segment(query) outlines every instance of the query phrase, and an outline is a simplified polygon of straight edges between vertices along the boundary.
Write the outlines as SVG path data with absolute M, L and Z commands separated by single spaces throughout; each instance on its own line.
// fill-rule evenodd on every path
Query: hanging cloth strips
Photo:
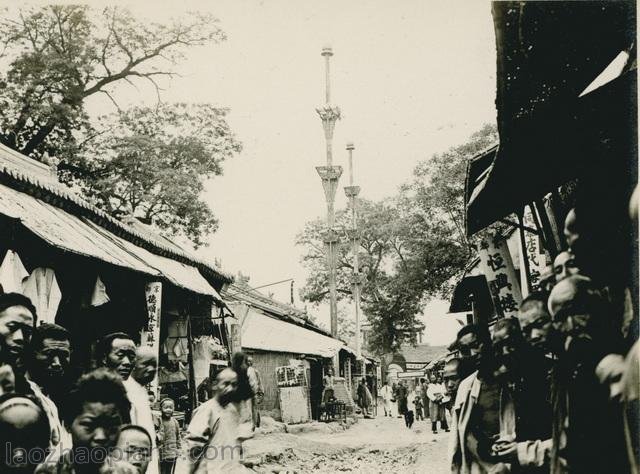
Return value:
M 90 305 L 94 307 L 100 306 L 111 301 L 107 293 L 106 287 L 99 276 L 97 276 L 95 285 L 92 293 Z
M 0 266 L 0 284 L 4 293 L 16 292 L 20 293 L 22 292 L 23 280 L 29 276 L 29 274 L 22 263 L 18 254 L 12 250 L 8 250 Z
M 58 285 L 54 270 L 50 268 L 36 268 L 24 282 L 22 289 L 22 293 L 30 299 L 36 308 L 39 324 L 43 322 L 55 324 L 55 318 L 61 298 L 61 291 Z

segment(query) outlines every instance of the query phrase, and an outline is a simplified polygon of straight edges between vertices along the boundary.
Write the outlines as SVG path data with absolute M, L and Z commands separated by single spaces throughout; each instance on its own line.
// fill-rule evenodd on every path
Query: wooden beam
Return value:
M 519 232 L 520 238 L 520 243 L 521 261 L 524 268 L 523 269 L 525 274 L 524 277 L 526 288 L 521 288 L 521 293 L 523 298 L 527 296 L 531 293 L 531 275 L 529 262 L 527 252 L 526 240 L 524 232 L 524 208 L 517 216 L 520 226 Z M 522 277 L 521 282 L 522 284 Z
M 535 235 L 539 235 L 538 231 L 536 229 L 526 226 L 525 225 L 521 223 L 517 223 L 503 218 L 498 221 L 518 229 L 526 231 Z

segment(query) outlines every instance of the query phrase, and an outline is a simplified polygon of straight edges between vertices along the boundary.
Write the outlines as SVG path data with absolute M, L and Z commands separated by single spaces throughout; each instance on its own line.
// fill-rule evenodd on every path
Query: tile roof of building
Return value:
M 239 279 L 222 290 L 222 296 L 225 301 L 229 302 L 233 300 L 241 301 L 258 308 L 278 318 L 321 334 L 331 337 L 329 332 L 321 328 L 311 321 L 307 312 L 297 308 L 289 304 L 281 302 L 250 288 L 249 285 Z
M 133 226 L 116 219 L 98 208 L 80 196 L 71 189 L 58 181 L 55 172 L 49 167 L 0 144 L 0 182 L 19 191 L 26 193 L 60 208 L 69 213 L 86 218 L 124 239 L 144 248 L 149 251 L 199 268 L 204 274 L 226 283 L 232 282 L 233 278 L 210 262 L 204 260 L 165 238 Z

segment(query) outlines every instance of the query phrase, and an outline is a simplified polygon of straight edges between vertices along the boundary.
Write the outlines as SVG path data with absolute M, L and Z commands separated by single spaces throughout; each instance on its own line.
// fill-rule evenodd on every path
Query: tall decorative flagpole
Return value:
M 342 173 L 342 167 L 333 165 L 332 150 L 333 133 L 336 121 L 340 118 L 340 111 L 339 107 L 331 105 L 330 88 L 330 59 L 333 54 L 331 47 L 324 47 L 321 54 L 325 58 L 326 86 L 326 101 L 324 105 L 316 109 L 321 119 L 324 130 L 326 143 L 326 166 L 315 167 L 321 179 L 327 204 L 327 228 L 324 238 L 327 258 L 328 280 L 330 303 L 331 335 L 336 337 L 338 333 L 337 314 L 336 268 L 336 256 L 339 239 L 338 235 L 334 228 L 335 222 L 335 214 L 334 203 L 339 179 Z
M 359 258 L 358 253 L 360 241 L 359 238 L 359 232 L 357 218 L 357 198 L 360 191 L 360 187 L 353 184 L 353 155 L 354 145 L 350 141 L 346 146 L 349 156 L 349 185 L 344 188 L 345 192 L 350 204 L 352 220 L 352 225 L 349 231 L 350 240 L 352 244 L 353 258 L 353 273 L 352 292 L 354 304 L 355 320 L 356 327 L 355 330 L 355 343 L 357 356 L 361 358 L 360 323 L 360 285 Z

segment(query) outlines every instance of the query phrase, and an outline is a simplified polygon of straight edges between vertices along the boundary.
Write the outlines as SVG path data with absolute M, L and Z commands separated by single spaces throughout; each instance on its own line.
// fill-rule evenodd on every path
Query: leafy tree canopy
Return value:
M 0 142 L 27 155 L 39 158 L 46 154 L 59 156 L 62 142 L 76 142 L 79 132 L 89 126 L 84 104 L 88 97 L 101 93 L 115 101 L 116 86 L 146 81 L 159 91 L 158 78 L 174 76 L 173 67 L 190 47 L 221 41 L 225 38 L 215 18 L 208 15 L 194 14 L 168 25 L 155 24 L 133 18 L 128 11 L 114 7 L 106 8 L 100 12 L 83 5 L 53 5 L 19 10 L 12 15 L 5 15 L 0 22 L 0 42 L 3 60 L 9 66 L 0 76 Z
M 5 66 L 0 74 L 0 143 L 39 160 L 57 162 L 64 181 L 75 183 L 102 207 L 115 215 L 130 214 L 153 222 L 164 232 L 184 235 L 199 245 L 204 234 L 216 229 L 216 220 L 207 205 L 199 198 L 205 178 L 221 174 L 223 161 L 240 151 L 240 145 L 226 122 L 227 110 L 209 105 L 161 104 L 161 92 L 167 79 L 175 75 L 175 67 L 190 48 L 224 41 L 225 36 L 214 17 L 204 14 L 191 14 L 167 24 L 157 24 L 133 17 L 127 10 L 115 7 L 97 10 L 85 5 L 51 5 L 9 11 L 0 21 L 0 62 Z M 123 87 L 137 87 L 149 84 L 157 92 L 158 106 L 121 110 L 117 101 Z M 96 122 L 86 111 L 87 98 L 99 95 L 107 97 L 119 112 Z
M 217 222 L 210 209 L 200 197 L 204 187 L 203 180 L 221 173 L 224 160 L 239 152 L 241 147 L 225 120 L 227 111 L 207 104 L 192 105 L 180 104 L 161 104 L 156 107 L 137 107 L 103 118 L 98 126 L 105 131 L 89 143 L 77 158 L 78 169 L 72 168 L 63 176 L 66 181 L 75 181 L 97 205 L 113 215 L 132 215 L 173 235 L 182 235 L 198 246 L 202 243 L 202 236 L 217 229 Z

